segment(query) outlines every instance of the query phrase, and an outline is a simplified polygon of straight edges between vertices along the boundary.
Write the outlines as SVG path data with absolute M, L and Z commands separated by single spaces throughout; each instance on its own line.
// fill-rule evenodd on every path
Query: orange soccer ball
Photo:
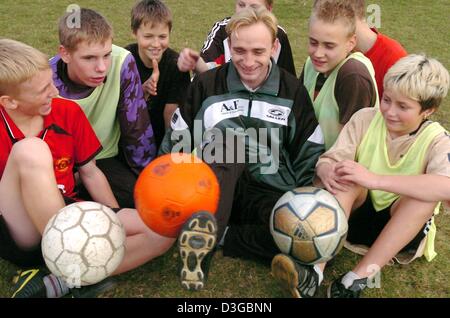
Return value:
M 161 156 L 150 163 L 142 172 L 137 181 L 134 192 L 134 197 L 137 210 L 142 220 L 150 229 L 159 234 L 168 237 L 177 237 L 180 230 L 184 223 L 193 213 L 203 210 L 215 214 L 219 199 L 219 185 L 216 176 L 209 166 L 198 158 L 188 154 L 175 153 Z

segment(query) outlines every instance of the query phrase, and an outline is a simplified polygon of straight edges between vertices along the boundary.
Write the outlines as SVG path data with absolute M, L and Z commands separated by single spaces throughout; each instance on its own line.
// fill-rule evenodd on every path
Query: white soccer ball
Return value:
M 328 261 L 332 258 L 340 251 L 344 244 L 347 235 L 348 225 L 345 214 L 340 205 L 334 196 L 326 190 L 313 187 L 303 187 L 286 192 L 278 201 L 273 208 L 270 220 L 270 230 L 275 241 L 281 252 L 290 255 L 302 263 L 310 265 Z
M 125 231 L 119 219 L 111 209 L 99 203 L 86 201 L 76 203 L 66 206 L 50 219 L 44 231 L 41 244 L 43 256 L 48 269 L 55 275 L 61 278 L 71 287 L 79 287 L 94 284 L 109 276 L 119 266 L 123 259 L 125 251 Z

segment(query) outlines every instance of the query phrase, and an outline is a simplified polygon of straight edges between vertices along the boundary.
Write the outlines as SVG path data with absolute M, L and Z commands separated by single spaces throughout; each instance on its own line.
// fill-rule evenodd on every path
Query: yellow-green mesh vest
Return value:
M 314 100 L 314 94 L 317 80 L 319 73 L 314 68 L 310 58 L 307 59 L 304 69 L 304 84 L 314 105 L 315 113 L 324 135 L 325 143 L 325 149 L 328 150 L 335 142 L 340 132 L 341 128 L 339 121 L 339 108 L 334 94 L 337 76 L 341 66 L 350 59 L 356 59 L 365 65 L 371 76 L 376 97 L 376 102 L 375 107 L 379 107 L 379 103 L 377 87 L 375 77 L 375 73 L 371 61 L 360 52 L 356 52 L 351 54 L 334 69 L 328 77 L 316 98 Z
M 384 175 L 419 175 L 425 173 L 425 158 L 429 147 L 435 138 L 446 130 L 438 123 L 433 123 L 429 125 L 422 131 L 408 150 L 406 154 L 394 164 L 390 164 L 386 145 L 387 129 L 383 118 L 381 112 L 377 112 L 362 140 L 356 152 L 356 161 L 374 173 Z M 375 210 L 379 211 L 386 208 L 399 198 L 399 195 L 377 190 L 369 190 L 369 194 L 373 203 Z M 436 227 L 433 220 L 427 236 L 424 254 L 429 262 L 437 255 L 434 249 L 434 240 L 436 232 Z M 435 209 L 434 214 L 438 214 L 440 205 L 438 204 Z
M 122 48 L 112 45 L 112 60 L 110 69 L 107 74 L 107 79 L 105 83 L 99 86 L 87 97 L 83 99 L 75 100 L 81 107 L 86 115 L 102 145 L 103 149 L 96 157 L 96 159 L 101 159 L 113 157 L 118 154 L 118 145 L 120 137 L 120 128 L 117 116 L 117 109 L 121 91 L 120 85 L 121 77 L 120 79 L 122 65 L 129 52 Z

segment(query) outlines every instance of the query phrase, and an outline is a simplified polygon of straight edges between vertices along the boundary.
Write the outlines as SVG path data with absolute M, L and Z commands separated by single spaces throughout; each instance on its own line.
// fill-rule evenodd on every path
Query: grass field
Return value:
M 112 297 L 287 297 L 276 284 L 269 274 L 269 267 L 255 262 L 223 257 L 219 252 L 214 258 L 206 290 L 196 293 L 184 291 L 179 284 L 176 272 L 177 257 L 176 250 L 172 248 L 170 252 L 140 268 L 118 277 L 119 287 L 103 296 Z M 419 0 L 379 0 L 375 2 L 381 7 L 381 26 L 380 31 L 400 41 L 410 53 L 425 53 L 438 59 L 450 69 L 450 54 L 448 21 L 450 21 L 450 0 L 423 1 Z M 383 269 L 381 277 L 381 288 L 368 289 L 365 293 L 365 297 L 450 297 L 450 228 L 449 213 L 444 211 L 437 218 L 438 232 L 436 242 L 437 257 L 431 264 L 422 259 L 408 266 L 389 266 Z M 71 2 L 51 0 L 0 0 L 0 37 L 7 37 L 23 41 L 34 46 L 52 56 L 57 50 L 57 20 Z M 196 49 L 200 49 L 208 31 L 214 22 L 230 14 L 234 9 L 234 0 L 166 0 L 174 14 L 174 26 L 170 46 L 178 51 L 187 46 Z M 287 32 L 293 49 L 297 73 L 299 74 L 306 57 L 307 19 L 309 15 L 312 0 L 276 0 L 274 12 Z M 133 41 L 129 29 L 129 12 L 134 0 L 111 0 L 107 1 L 79 0 L 78 5 L 98 10 L 111 21 L 115 29 L 115 43 L 123 46 Z M 324 286 L 343 272 L 350 270 L 360 257 L 345 250 L 326 268 Z M 17 268 L 10 264 L 0 260 L 0 297 L 8 297 L 11 293 L 11 278 Z M 435 118 L 450 130 L 450 98 L 447 98 Z M 319 296 L 324 296 L 325 289 L 323 286 Z

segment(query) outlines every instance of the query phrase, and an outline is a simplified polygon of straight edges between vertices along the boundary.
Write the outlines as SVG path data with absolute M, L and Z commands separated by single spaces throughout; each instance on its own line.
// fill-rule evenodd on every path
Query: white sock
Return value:
M 314 270 L 315 270 L 319 277 L 318 286 L 320 286 L 323 280 L 324 276 L 322 271 L 318 265 L 317 264 L 313 266 Z
M 350 271 L 346 274 L 345 274 L 341 281 L 342 284 L 347 288 L 348 288 L 352 285 L 355 280 L 360 279 L 362 278 L 355 273 L 351 271 Z

